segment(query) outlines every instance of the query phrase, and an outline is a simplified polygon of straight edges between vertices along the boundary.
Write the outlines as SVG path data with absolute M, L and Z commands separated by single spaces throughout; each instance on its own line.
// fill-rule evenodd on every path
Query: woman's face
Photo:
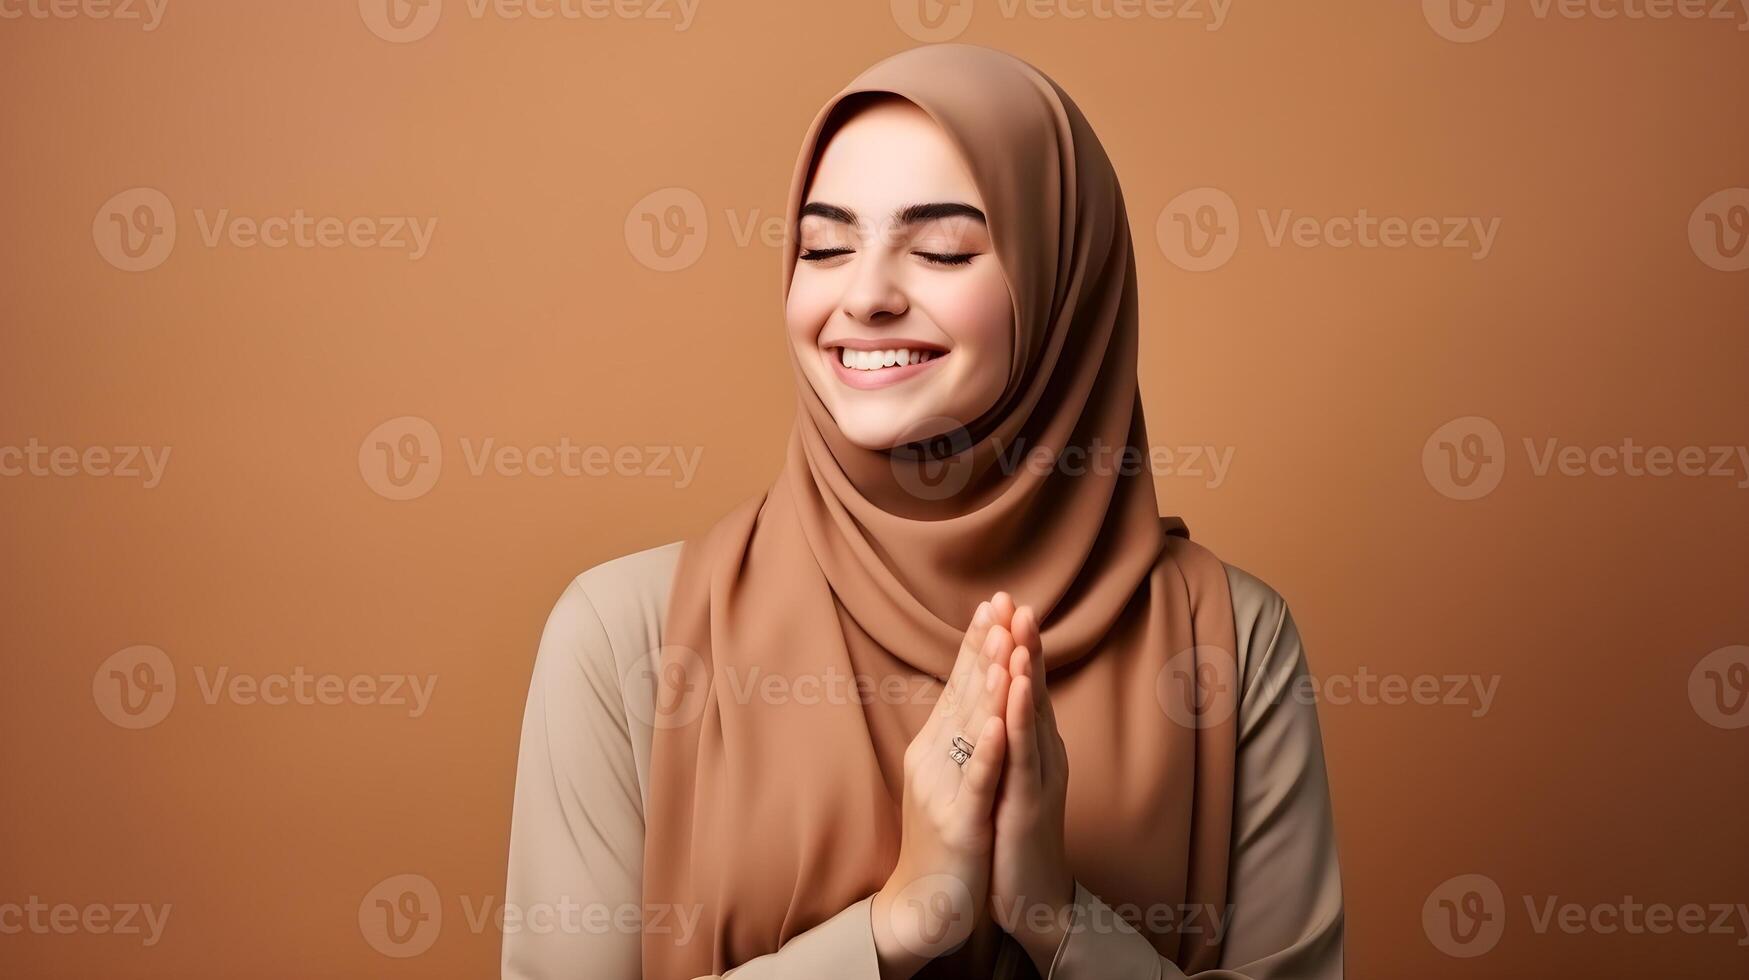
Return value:
M 835 132 L 818 160 L 798 221 L 799 250 L 786 305 L 787 332 L 809 380 L 845 436 L 859 447 L 882 450 L 935 436 L 971 422 L 993 406 L 1006 387 L 1013 350 L 1013 305 L 986 226 L 983 202 L 963 160 L 941 128 L 920 107 L 894 96 L 864 105 Z

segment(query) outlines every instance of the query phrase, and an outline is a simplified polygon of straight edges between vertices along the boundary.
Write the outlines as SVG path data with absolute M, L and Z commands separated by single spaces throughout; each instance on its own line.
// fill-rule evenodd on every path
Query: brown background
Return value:
M 517 733 L 535 642 L 568 577 L 604 559 L 694 534 L 775 473 L 794 397 L 781 345 L 776 239 L 735 240 L 746 221 L 779 222 L 797 143 L 818 105 L 868 63 L 913 44 L 904 3 L 700 3 L 694 22 L 478 16 L 451 0 L 428 37 L 384 41 L 352 0 L 268 4 L 171 0 L 157 29 L 93 16 L 0 19 L 1 445 L 171 447 L 162 484 L 92 473 L 3 476 L 0 903 L 172 904 L 162 942 L 90 932 L 0 934 L 0 975 L 24 977 L 495 976 L 500 933 L 465 913 L 501 896 Z M 1143 385 L 1154 444 L 1231 448 L 1227 480 L 1161 475 L 1161 503 L 1220 555 L 1273 583 L 1291 602 L 1318 676 L 1484 674 L 1500 686 L 1481 718 L 1463 704 L 1320 704 L 1334 792 L 1354 977 L 1744 975 L 1749 936 L 1535 931 L 1524 902 L 1749 903 L 1747 708 L 1710 719 L 1689 689 L 1709 651 L 1749 641 L 1749 477 L 1536 476 L 1522 444 L 1736 446 L 1749 442 L 1749 272 L 1715 269 L 1688 224 L 1709 195 L 1749 185 L 1749 37 L 1743 20 L 1565 17 L 1513 2 L 1493 34 L 1465 44 L 1440 36 L 1438 3 L 1232 3 L 1224 21 L 1044 16 L 980 0 L 959 39 L 1011 50 L 1056 77 L 1087 113 L 1117 164 L 1136 235 L 1143 313 Z M 1494 251 L 1270 246 L 1257 214 L 1351 215 L 1500 218 Z M 292 215 L 437 218 L 430 251 L 205 245 L 200 217 Z M 207 704 L 197 681 L 229 673 L 435 674 L 435 696 L 423 717 L 386 704 Z M 461 441 L 520 445 L 678 446 L 703 453 L 697 477 L 470 474 Z M 359 906 L 377 882 L 400 873 L 429 878 L 443 900 L 441 934 L 423 955 L 392 959 L 367 943 Z M 1163 207 L 1205 185 L 1235 200 L 1241 228 L 1232 260 L 1200 274 L 1171 263 L 1154 234 Z M 165 720 L 136 731 L 106 721 L 92 683 L 108 656 L 139 643 L 164 650 L 179 688 Z M 1433 431 L 1468 415 L 1499 426 L 1507 464 L 1498 489 L 1475 501 L 1447 497 L 1421 465 Z M 428 494 L 391 501 L 358 459 L 367 432 L 401 415 L 427 420 L 442 439 L 442 473 Z M 1485 874 L 1502 889 L 1504 936 L 1477 959 L 1441 953 L 1421 910 L 1443 881 Z M 162 265 L 130 273 L 105 261 L 104 202 L 139 186 L 173 201 L 178 237 Z M 639 200 L 667 187 L 696 193 L 707 234 L 696 262 L 666 273 L 638 259 Z

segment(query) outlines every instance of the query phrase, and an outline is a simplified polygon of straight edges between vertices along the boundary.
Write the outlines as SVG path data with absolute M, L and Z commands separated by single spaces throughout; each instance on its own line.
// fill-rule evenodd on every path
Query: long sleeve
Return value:
M 641 980 L 641 930 L 667 927 L 693 935 L 700 923 L 685 910 L 645 909 L 641 902 L 645 792 L 651 732 L 647 707 L 653 699 L 648 658 L 658 649 L 667 589 L 678 543 L 620 558 L 587 571 L 566 587 L 549 616 L 539 643 L 522 725 L 510 836 L 502 974 L 508 980 Z M 880 980 L 867 898 L 767 954 L 724 973 L 734 980 L 786 980 L 828 976 L 859 980 Z
M 1229 904 L 1221 923 L 1207 910 L 1199 910 L 1203 927 L 1222 929 L 1221 967 L 1193 975 L 1197 980 L 1340 980 L 1343 973 L 1344 912 L 1331 807 L 1316 708 L 1306 695 L 1308 675 L 1300 636 L 1285 602 L 1273 589 L 1243 571 L 1228 565 L 1244 681 L 1239 713 L 1238 778 Z M 1074 918 L 1049 970 L 1048 980 L 1182 980 L 1187 976 L 1082 884 L 1076 883 Z M 1186 915 L 1186 927 L 1198 925 Z

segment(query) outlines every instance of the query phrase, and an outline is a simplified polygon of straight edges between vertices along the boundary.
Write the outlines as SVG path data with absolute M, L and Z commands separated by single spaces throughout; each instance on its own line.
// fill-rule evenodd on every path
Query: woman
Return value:
M 1025 62 L 984 47 L 948 43 L 906 51 L 872 67 L 822 108 L 804 141 L 789 199 L 784 312 L 800 407 L 776 482 L 697 538 L 610 561 L 579 576 L 557 602 L 540 644 L 523 730 L 511 841 L 503 972 L 517 978 L 1016 977 L 1340 977 L 1343 907 L 1315 708 L 1283 693 L 1306 675 L 1298 633 L 1279 595 L 1190 540 L 1181 520 L 1158 516 L 1136 376 L 1137 308 L 1133 248 L 1116 174 L 1082 114 L 1053 82 Z

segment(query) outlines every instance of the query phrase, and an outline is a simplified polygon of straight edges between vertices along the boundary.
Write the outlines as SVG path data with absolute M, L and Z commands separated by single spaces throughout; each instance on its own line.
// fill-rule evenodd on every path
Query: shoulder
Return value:
M 675 568 L 683 543 L 677 541 L 629 554 L 600 563 L 578 574 L 572 584 L 604 618 L 617 619 L 626 615 L 664 609 Z
M 676 541 L 601 562 L 576 575 L 566 586 L 549 615 L 541 644 L 542 652 L 561 651 L 622 675 L 631 658 L 645 657 L 659 645 L 672 578 L 683 542 Z
M 1276 638 L 1288 616 L 1287 603 L 1280 593 L 1266 582 L 1242 568 L 1223 561 L 1231 598 L 1236 635 L 1241 651 L 1249 649 L 1266 650 Z
M 1240 713 L 1242 730 L 1249 731 L 1268 714 L 1270 705 L 1280 701 L 1284 693 L 1306 669 L 1301 641 L 1287 602 L 1281 594 L 1266 582 L 1242 568 L 1223 562 L 1228 580 L 1234 618 L 1237 666 L 1241 685 Z

